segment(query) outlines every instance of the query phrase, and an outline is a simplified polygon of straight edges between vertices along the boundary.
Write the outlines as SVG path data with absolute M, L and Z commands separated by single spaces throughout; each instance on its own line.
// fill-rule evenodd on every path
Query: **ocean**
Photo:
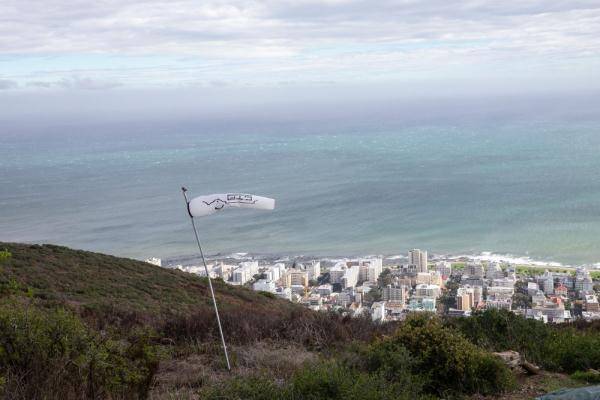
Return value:
M 424 121 L 407 123 L 401 121 L 295 122 L 212 124 L 199 122 L 152 124 L 115 123 L 90 127 L 65 124 L 49 129 L 37 128 L 33 132 L 9 131 L 0 135 L 0 241 L 53 243 L 141 259 L 153 256 L 165 258 L 195 253 L 195 244 L 180 188 L 184 184 L 192 196 L 211 193 L 248 192 L 276 198 L 275 212 L 236 210 L 197 220 L 206 253 L 250 252 L 328 256 L 379 254 L 403 254 L 414 246 L 438 254 L 477 254 L 484 251 L 571 264 L 600 262 L 600 118 L 520 118 Z

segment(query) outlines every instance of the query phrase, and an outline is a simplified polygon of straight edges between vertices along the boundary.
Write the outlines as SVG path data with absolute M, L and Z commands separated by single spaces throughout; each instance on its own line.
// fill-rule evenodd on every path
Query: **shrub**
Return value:
M 258 376 L 239 377 L 233 378 L 214 386 L 205 387 L 201 389 L 199 398 L 207 400 L 280 400 L 286 399 L 284 389 L 276 385 L 273 380 L 263 376 L 257 375 Z
M 395 349 L 405 348 L 414 359 L 412 364 L 413 374 L 422 376 L 424 380 L 424 387 L 427 392 L 442 395 L 457 393 L 467 393 L 493 394 L 501 393 L 514 387 L 514 378 L 509 369 L 497 358 L 474 345 L 457 332 L 443 326 L 437 318 L 421 317 L 413 317 L 406 321 L 393 336 L 374 345 L 375 350 L 384 355 Z M 385 357 L 381 357 L 382 363 L 386 363 Z M 390 364 L 387 368 L 393 368 L 394 364 Z M 393 359 L 389 363 L 395 363 Z
M 370 373 L 346 366 L 336 362 L 326 362 L 316 365 L 307 367 L 299 371 L 291 380 L 288 398 L 293 399 L 313 400 L 328 399 L 361 400 L 391 400 L 414 399 L 418 398 L 418 393 L 408 384 L 386 380 L 384 374 L 376 372 Z
M 5 249 L 6 250 L 0 250 L 0 262 L 9 258 L 12 256 L 11 252 Z
M 593 324 L 580 324 L 561 326 L 546 325 L 542 322 L 524 318 L 504 310 L 489 310 L 475 314 L 468 318 L 460 318 L 448 320 L 445 325 L 458 330 L 473 343 L 490 351 L 497 351 L 514 350 L 520 352 L 525 358 L 550 370 L 571 372 L 593 368 L 600 368 L 600 333 Z
M 582 371 L 578 371 L 572 374 L 571 373 L 571 378 L 581 381 L 585 382 L 588 384 L 600 384 L 600 374 L 596 371 L 588 371 L 584 372 Z
M 288 383 L 279 385 L 270 378 L 259 375 L 244 377 L 237 377 L 215 386 L 202 388 L 200 392 L 200 398 L 210 400 L 224 399 L 239 400 L 371 400 L 392 400 L 415 399 L 419 398 L 411 389 L 398 383 L 389 381 L 379 374 L 371 374 L 346 366 L 334 361 L 330 361 L 317 364 L 309 364 L 302 368 L 294 374 Z
M 0 306 L 0 376 L 4 377 L 4 395 L 12 399 L 33 399 L 38 398 L 51 399 L 112 398 L 116 397 L 135 398 L 145 398 L 157 365 L 157 358 L 154 347 L 150 345 L 148 335 L 136 333 L 126 340 L 102 338 L 88 330 L 78 317 L 63 309 L 43 309 L 30 305 L 11 302 Z

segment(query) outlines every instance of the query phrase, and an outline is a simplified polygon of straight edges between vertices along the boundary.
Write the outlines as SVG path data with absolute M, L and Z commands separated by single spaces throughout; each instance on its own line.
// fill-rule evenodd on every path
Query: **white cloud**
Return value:
M 533 68 L 550 77 L 557 71 L 567 75 L 569 68 L 577 69 L 586 80 L 600 59 L 600 2 L 592 0 L 554 1 L 531 0 L 494 2 L 483 0 L 451 2 L 443 0 L 383 0 L 379 1 L 353 0 L 312 1 L 308 0 L 222 1 L 199 2 L 190 0 L 165 1 L 109 0 L 98 2 L 56 0 L 34 1 L 5 0 L 0 5 L 0 51 L 5 57 L 42 56 L 73 57 L 89 55 L 124 56 L 158 56 L 171 59 L 170 63 L 149 61 L 145 66 L 130 66 L 126 60 L 107 67 L 97 79 L 135 85 L 155 85 L 204 81 L 261 83 L 265 82 L 419 78 L 477 74 L 483 77 L 506 76 L 512 73 L 529 74 Z M 13 71 L 11 78 L 34 82 L 56 79 L 57 70 L 47 70 L 41 65 L 25 73 Z M 66 74 L 93 75 L 92 65 L 69 68 Z M 85 80 L 75 84 L 86 86 Z

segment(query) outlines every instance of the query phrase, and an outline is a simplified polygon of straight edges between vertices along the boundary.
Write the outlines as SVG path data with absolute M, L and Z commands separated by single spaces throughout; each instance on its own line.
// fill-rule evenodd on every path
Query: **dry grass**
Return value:
M 172 399 L 198 399 L 197 393 L 199 388 L 205 385 L 214 385 L 234 377 L 245 377 L 260 373 L 282 382 L 289 378 L 294 372 L 307 363 L 316 362 L 318 358 L 316 353 L 308 351 L 304 348 L 294 343 L 257 342 L 246 346 L 232 346 L 229 351 L 234 367 L 230 374 L 223 368 L 222 355 L 220 347 L 203 345 L 193 346 L 185 351 L 179 351 L 179 357 L 168 360 L 162 362 L 156 375 L 154 385 L 148 398 L 153 400 Z
M 473 400 L 526 400 L 533 399 L 537 397 L 560 389 L 586 386 L 580 382 L 573 380 L 569 376 L 564 374 L 547 372 L 544 371 L 538 375 L 532 375 L 522 374 L 518 375 L 518 389 L 512 392 L 497 396 L 474 396 L 470 398 Z

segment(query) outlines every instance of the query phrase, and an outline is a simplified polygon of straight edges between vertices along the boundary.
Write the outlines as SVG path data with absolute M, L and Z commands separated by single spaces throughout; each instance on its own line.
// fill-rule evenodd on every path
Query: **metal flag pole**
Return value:
M 219 314 L 216 300 L 211 279 L 207 265 L 200 242 L 194 219 L 189 209 L 189 201 L 186 194 L 187 190 L 185 187 L 181 187 L 182 191 L 186 204 L 186 208 L 190 217 L 191 222 L 195 236 L 197 244 L 201 257 L 206 273 L 213 302 L 214 307 L 224 353 L 227 365 L 227 369 L 231 372 L 231 367 L 227 349 Z

